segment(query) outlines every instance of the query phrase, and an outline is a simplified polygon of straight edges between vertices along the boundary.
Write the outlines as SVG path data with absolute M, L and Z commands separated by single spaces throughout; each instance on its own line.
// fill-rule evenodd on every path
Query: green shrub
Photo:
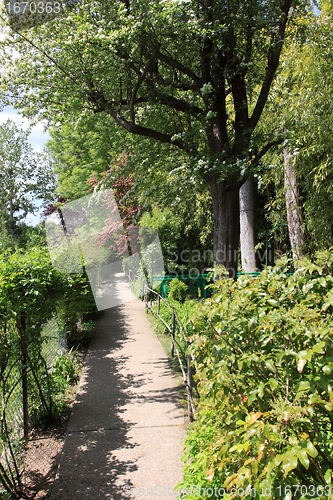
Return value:
M 95 305 L 87 277 L 83 275 L 68 275 L 59 273 L 53 266 L 46 248 L 31 247 L 25 251 L 16 251 L 10 255 L 4 254 L 0 255 L 0 399 L 1 406 L 0 482 L 9 492 L 20 491 L 23 462 L 22 445 L 29 436 L 29 432 L 33 426 L 44 426 L 51 420 L 58 417 L 62 411 L 68 409 L 68 387 L 75 380 L 77 367 L 70 355 L 63 356 L 55 363 L 52 375 L 50 369 L 58 349 L 59 327 L 64 334 L 65 326 L 75 333 L 78 325 L 85 323 L 91 330 L 91 324 L 87 324 L 96 311 Z M 61 349 L 65 348 L 65 340 Z M 0 491 L 1 499 L 4 492 Z
M 181 303 L 184 303 L 186 298 L 186 292 L 188 288 L 188 286 L 183 282 L 176 278 L 175 277 L 170 283 L 168 294 L 169 299 L 177 301 Z
M 86 332 L 81 331 L 80 325 L 83 323 L 87 323 L 96 319 L 98 315 L 97 309 L 86 272 L 81 274 L 74 274 L 62 275 L 63 282 L 62 297 L 61 303 L 59 308 L 66 322 L 68 330 L 68 340 L 70 345 L 75 347 L 81 345 L 81 335 L 83 340 L 86 336 Z
M 64 392 L 70 386 L 74 384 L 78 381 L 79 375 L 79 364 L 75 355 L 73 351 L 70 351 L 63 355 L 58 356 L 54 364 L 51 376 L 52 380 L 52 385 L 56 393 L 60 392 Z
M 70 349 L 74 348 L 83 351 L 88 349 L 91 339 L 93 335 L 93 331 L 95 324 L 95 320 L 89 320 L 86 322 L 84 322 L 79 319 L 75 324 L 75 328 L 68 332 L 67 340 L 68 344 L 68 348 Z
M 200 398 L 198 406 L 198 418 L 191 427 L 186 442 L 184 480 L 178 487 L 188 492 L 182 497 L 188 500 L 251 498 L 262 500 L 269 498 L 283 499 L 331 498 L 331 486 L 333 466 L 333 345 L 332 341 L 333 327 L 333 257 L 328 251 L 318 254 L 314 263 L 303 260 L 292 277 L 286 275 L 286 262 L 281 262 L 277 268 L 265 270 L 258 278 L 241 277 L 237 282 L 222 280 L 215 287 L 215 295 L 196 308 L 196 315 L 192 319 L 195 333 L 192 337 L 191 351 L 196 359 L 196 374 Z
M 72 349 L 64 354 L 57 356 L 50 374 L 49 377 L 48 387 L 52 395 L 52 417 L 53 419 L 57 418 L 69 409 L 71 402 L 68 398 L 69 390 L 74 384 L 78 382 L 81 365 L 80 359 Z M 35 404 L 29 408 L 30 419 L 33 426 L 44 427 L 49 421 L 50 416 L 45 411 L 42 405 L 35 402 Z

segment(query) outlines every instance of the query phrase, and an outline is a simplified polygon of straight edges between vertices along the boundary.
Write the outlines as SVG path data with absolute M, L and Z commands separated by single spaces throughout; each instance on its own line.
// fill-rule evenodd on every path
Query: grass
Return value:
M 148 310 L 148 317 L 157 336 L 167 356 L 170 367 L 175 378 L 177 383 L 177 387 L 182 403 L 184 407 L 184 411 L 187 411 L 187 394 L 182 373 L 176 353 L 173 357 L 171 354 L 171 335 L 167 332 L 166 328 L 163 324 L 152 312 Z

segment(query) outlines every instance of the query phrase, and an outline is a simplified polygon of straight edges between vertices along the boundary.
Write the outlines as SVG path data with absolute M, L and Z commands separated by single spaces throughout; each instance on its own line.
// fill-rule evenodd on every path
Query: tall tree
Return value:
M 253 177 L 249 177 L 240 188 L 239 192 L 240 212 L 240 240 L 241 248 L 242 270 L 247 273 L 250 273 L 256 271 L 255 243 L 254 196 Z
M 333 49 L 332 36 L 332 2 L 319 2 L 322 11 L 318 11 L 316 17 L 307 17 L 295 32 L 291 43 L 286 45 L 280 70 L 272 89 L 269 105 L 266 109 L 262 122 L 269 127 L 275 126 L 278 133 L 285 139 L 288 150 L 283 151 L 284 146 L 280 148 L 278 154 L 266 157 L 266 172 L 263 179 L 266 186 L 269 181 L 275 184 L 275 198 L 271 200 L 271 221 L 273 225 L 287 222 L 291 231 L 290 237 L 294 255 L 303 252 L 312 253 L 319 248 L 327 248 L 333 245 L 333 226 L 332 222 L 333 198 L 332 182 L 333 178 L 331 122 L 333 117 L 332 92 Z M 288 197 L 288 211 L 284 206 L 286 193 Z
M 27 139 L 28 133 L 18 127 L 11 120 L 7 120 L 4 124 L 0 125 L 0 216 L 5 227 L 14 244 L 16 234 L 19 230 L 20 224 L 28 214 L 33 214 L 37 207 L 36 203 L 38 199 L 42 200 L 49 197 L 54 189 L 54 178 L 52 172 L 51 165 L 46 154 L 34 152 Z
M 119 2 L 83 1 L 67 17 L 56 19 L 27 33 L 14 34 L 10 40 L 3 42 L 5 47 L 13 45 L 21 56 L 16 54 L 14 60 L 8 61 L 8 51 L 4 48 L 2 61 L 6 76 L 2 85 L 4 94 L 27 114 L 37 114 L 52 120 L 62 119 L 72 110 L 80 109 L 110 115 L 119 126 L 131 133 L 174 146 L 187 155 L 189 168 L 201 176 L 210 186 L 214 224 L 214 258 L 216 262 L 225 265 L 232 277 L 236 274 L 239 237 L 239 188 L 251 167 L 271 146 L 271 140 L 265 142 L 256 132 L 278 65 L 288 22 L 300 14 L 306 1 L 290 0 L 245 0 L 241 1 L 217 0 L 163 2 L 147 0 Z
M 286 146 L 283 150 L 284 162 L 284 180 L 286 203 L 287 216 L 289 235 L 294 260 L 297 260 L 304 255 L 306 250 L 304 232 L 304 226 L 302 210 L 300 203 L 300 193 L 299 182 L 297 177 L 292 155 Z

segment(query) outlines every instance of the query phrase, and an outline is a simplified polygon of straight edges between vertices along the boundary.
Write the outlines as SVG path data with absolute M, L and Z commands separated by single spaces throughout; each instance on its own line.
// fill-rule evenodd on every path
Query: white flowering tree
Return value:
M 28 115 L 39 116 L 54 122 L 65 120 L 69 113 L 78 111 L 104 114 L 112 117 L 118 126 L 130 133 L 178 148 L 188 159 L 188 168 L 207 182 L 211 191 L 214 222 L 214 260 L 228 269 L 230 276 L 235 276 L 237 269 L 237 255 L 239 240 L 239 188 L 260 159 L 276 142 L 274 130 L 262 137 L 257 130 L 279 62 L 287 25 L 304 14 L 307 2 L 295 0 L 221 0 L 183 1 L 127 0 L 121 2 L 82 0 L 65 15 L 24 32 L 15 32 L 3 42 L 2 59 L 5 74 L 1 85 L 4 102 L 13 102 Z M 8 48 L 15 46 L 15 59 L 8 57 Z

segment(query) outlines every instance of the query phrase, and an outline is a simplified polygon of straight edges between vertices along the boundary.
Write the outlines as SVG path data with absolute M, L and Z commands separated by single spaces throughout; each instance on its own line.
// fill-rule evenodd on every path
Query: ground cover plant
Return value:
M 200 399 L 198 405 L 198 418 L 191 426 L 185 445 L 185 457 L 184 480 L 179 486 L 187 500 L 224 498 L 287 499 L 332 498 L 333 444 L 333 395 L 332 382 L 333 360 L 333 275 L 333 258 L 330 252 L 317 253 L 313 262 L 302 260 L 292 276 L 287 275 L 287 261 L 282 261 L 273 269 L 268 268 L 258 278 L 242 277 L 237 281 L 221 280 L 216 284 L 214 296 L 197 306 L 192 320 L 194 333 L 191 337 L 191 351 L 196 360 L 196 374 Z

